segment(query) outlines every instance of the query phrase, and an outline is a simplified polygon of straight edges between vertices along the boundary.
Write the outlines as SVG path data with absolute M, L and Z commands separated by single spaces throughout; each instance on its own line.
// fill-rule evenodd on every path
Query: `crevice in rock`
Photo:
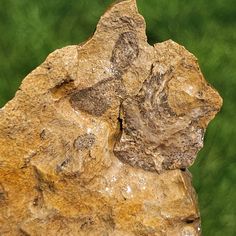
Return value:
M 82 220 L 80 228 L 81 230 L 85 230 L 90 228 L 91 226 L 95 224 L 95 221 L 92 216 L 90 217 L 86 217 Z
M 120 104 L 119 111 L 117 119 L 117 129 L 115 135 L 113 149 L 113 153 L 114 151 L 115 145 L 120 141 L 123 131 L 124 127 L 124 123 L 122 122 L 124 122 L 122 112 L 122 105 L 123 101 L 121 101 Z
M 123 131 L 123 120 L 119 115 L 118 120 L 120 133 L 121 132 Z
M 55 87 L 50 90 L 53 96 L 53 98 L 58 99 L 62 98 L 72 93 L 75 89 L 75 87 L 74 80 L 68 76 L 69 77 L 67 77 L 60 82 L 62 83 L 57 84 Z

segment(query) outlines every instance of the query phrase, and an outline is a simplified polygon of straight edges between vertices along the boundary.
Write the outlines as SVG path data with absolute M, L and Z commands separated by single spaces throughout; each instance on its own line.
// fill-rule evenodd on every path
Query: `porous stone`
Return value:
M 28 75 L 23 81 L 14 98 L 0 110 L 0 236 L 27 235 L 36 236 L 53 235 L 89 235 L 94 236 L 108 235 L 115 236 L 200 235 L 200 218 L 195 192 L 191 184 L 191 176 L 187 169 L 194 161 L 198 151 L 203 147 L 203 138 L 206 127 L 220 109 L 222 101 L 219 95 L 205 80 L 199 68 L 196 58 L 183 47 L 170 40 L 150 46 L 147 42 L 144 19 L 138 12 L 135 0 L 125 0 L 114 3 L 101 18 L 93 37 L 83 44 L 65 47 L 50 54 L 45 62 Z

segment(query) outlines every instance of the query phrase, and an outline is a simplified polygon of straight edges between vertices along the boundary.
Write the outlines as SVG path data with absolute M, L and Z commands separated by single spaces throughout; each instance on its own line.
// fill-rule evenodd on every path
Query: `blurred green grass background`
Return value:
M 236 62 L 235 58 L 236 52 L 236 4 L 234 0 L 214 0 L 210 1 L 202 0 L 195 1 L 183 0 L 137 0 L 139 9 L 146 19 L 147 25 L 147 33 L 150 43 L 160 42 L 170 38 L 182 45 L 197 56 L 205 78 L 219 91 L 224 100 L 224 105 L 222 110 L 215 120 L 209 126 L 205 140 L 205 147 L 199 154 L 197 161 L 191 169 L 194 185 L 198 193 L 202 219 L 202 225 L 203 235 L 210 236 L 236 236 L 236 161 L 235 157 L 236 151 L 235 135 L 236 128 L 235 124 L 236 112 Z M 23 78 L 38 65 L 42 63 L 48 54 L 58 48 L 68 45 L 77 44 L 87 39 L 93 32 L 99 17 L 113 0 L 0 0 L 0 108 L 13 97 Z

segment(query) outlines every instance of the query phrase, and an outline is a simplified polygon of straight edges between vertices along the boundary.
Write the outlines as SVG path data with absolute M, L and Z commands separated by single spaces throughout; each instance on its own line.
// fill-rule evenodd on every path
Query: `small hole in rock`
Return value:
M 193 223 L 194 221 L 194 219 L 186 219 L 186 223 L 189 224 Z

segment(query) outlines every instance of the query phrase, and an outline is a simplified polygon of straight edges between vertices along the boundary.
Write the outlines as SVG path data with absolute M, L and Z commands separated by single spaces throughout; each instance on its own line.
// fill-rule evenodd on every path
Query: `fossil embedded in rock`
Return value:
M 122 102 L 123 121 L 124 129 L 120 139 L 116 144 L 115 149 L 115 153 L 120 159 L 133 166 L 137 166 L 149 170 L 155 170 L 185 168 L 191 165 L 194 161 L 198 151 L 203 147 L 203 138 L 206 127 L 209 122 L 221 108 L 221 100 L 217 92 L 211 87 L 207 83 L 204 79 L 194 56 L 185 49 L 172 41 L 168 41 L 163 43 L 155 45 L 156 61 L 154 60 L 150 74 L 145 80 L 142 87 L 137 94 L 126 99 Z
M 147 43 L 144 19 L 138 12 L 135 0 L 118 1 L 101 17 L 93 37 L 83 44 L 63 48 L 50 54 L 44 63 L 38 67 L 24 79 L 15 97 L 0 110 L 0 235 L 109 235 L 113 236 L 124 235 L 130 236 L 139 235 L 200 235 L 200 218 L 194 190 L 191 185 L 191 176 L 186 168 L 194 162 L 198 151 L 202 148 L 205 129 L 210 121 L 220 109 L 222 100 L 217 92 L 207 84 L 201 73 L 195 57 L 184 48 L 171 40 L 151 46 Z

